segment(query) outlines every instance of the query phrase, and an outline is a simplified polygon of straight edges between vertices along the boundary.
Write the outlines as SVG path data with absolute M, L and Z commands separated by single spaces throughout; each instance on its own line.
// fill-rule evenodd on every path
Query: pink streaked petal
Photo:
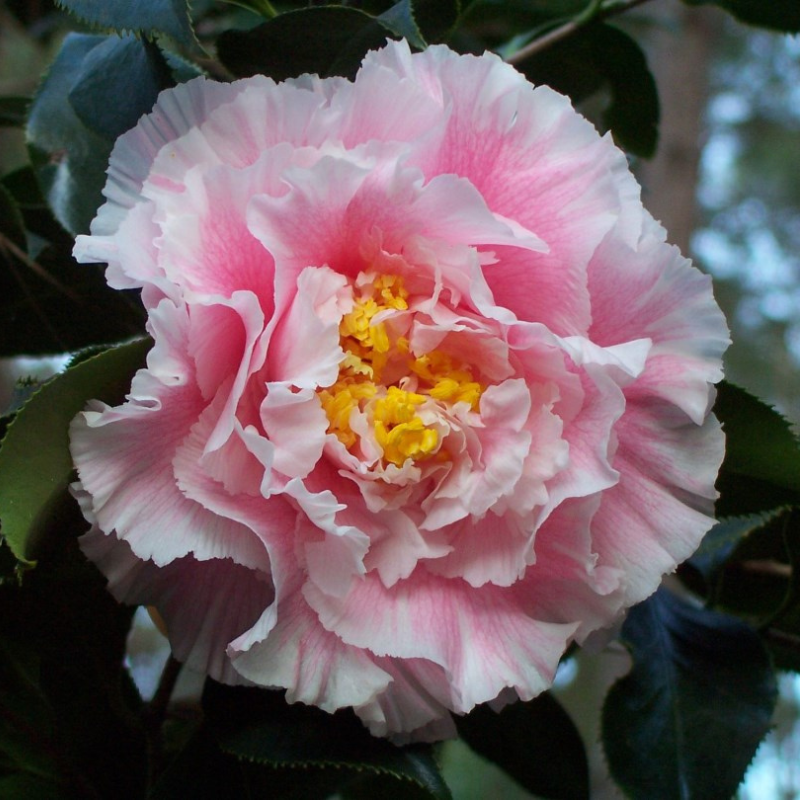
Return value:
M 658 397 L 669 401 L 681 408 L 699 425 L 709 409 L 709 384 L 721 380 L 721 356 L 729 342 L 728 330 L 723 316 L 713 297 L 710 278 L 699 273 L 677 250 L 661 241 L 663 234 L 651 220 L 646 235 L 635 251 L 612 239 L 600 249 L 590 269 L 590 284 L 593 298 L 594 320 L 590 334 L 595 342 L 608 345 L 638 337 L 652 338 L 653 346 L 644 375 L 625 392 L 633 398 Z M 615 311 L 621 304 L 627 309 L 624 316 Z
M 268 383 L 266 397 L 261 407 L 261 418 L 264 432 L 275 448 L 273 468 L 290 478 L 305 478 L 321 457 L 326 439 L 328 420 L 315 392 L 310 389 L 293 390 L 289 385 L 278 383 Z
M 381 512 L 381 519 L 386 528 L 386 533 L 382 535 L 371 535 L 371 542 L 369 552 L 365 558 L 365 564 L 368 571 L 375 570 L 384 585 L 388 588 L 409 577 L 421 560 L 439 559 L 453 549 L 442 531 L 422 531 L 409 515 L 399 510 L 388 510 Z
M 585 271 L 591 256 L 616 219 L 638 208 L 638 197 L 631 195 L 630 184 L 620 177 L 624 158 L 609 140 L 600 140 L 591 125 L 575 113 L 567 99 L 545 87 L 533 89 L 519 74 L 498 59 L 457 57 L 448 51 L 432 48 L 411 60 L 393 44 L 370 58 L 416 81 L 449 108 L 447 129 L 437 150 L 422 150 L 408 161 L 419 165 L 426 174 L 449 173 L 468 178 L 494 213 L 512 219 L 541 238 L 549 248 L 547 255 L 497 248 L 498 265 L 486 268 L 486 276 L 497 304 L 507 307 L 521 319 L 542 321 L 562 336 L 585 332 L 591 318 Z
M 480 400 L 480 424 L 465 432 L 473 442 L 469 447 L 470 453 L 451 453 L 453 461 L 469 457 L 470 469 L 452 469 L 445 480 L 422 506 L 426 514 L 422 529 L 434 530 L 470 515 L 477 518 L 486 513 L 501 497 L 512 494 L 530 450 L 531 435 L 525 428 L 531 408 L 531 396 L 523 380 L 512 379 L 486 389 Z
M 250 231 L 272 255 L 277 264 L 276 289 L 279 298 L 284 296 L 293 297 L 299 274 L 309 266 L 330 266 L 333 270 L 355 276 L 364 266 L 358 248 L 363 229 L 360 225 L 347 220 L 348 210 L 355 195 L 369 173 L 369 169 L 345 160 L 325 157 L 308 169 L 287 169 L 283 176 L 290 190 L 281 197 L 255 196 L 248 209 L 247 220 Z
M 339 118 L 339 136 L 346 147 L 350 148 L 370 140 L 416 142 L 436 135 L 437 129 L 442 128 L 442 106 L 424 90 L 412 81 L 405 80 L 388 69 L 365 60 L 354 83 L 343 83 L 331 97 L 331 112 Z
M 136 557 L 127 543 L 94 528 L 78 540 L 83 551 L 108 578 L 108 588 L 117 600 L 126 604 L 155 606 L 165 621 L 174 657 L 194 669 L 226 683 L 242 683 L 242 677 L 234 670 L 226 652 L 229 642 L 251 628 L 273 599 L 273 589 L 268 574 L 246 568 L 228 559 L 198 561 L 188 555 L 162 567 Z
M 225 405 L 221 412 L 217 423 L 206 444 L 206 453 L 221 447 L 233 432 L 235 426 L 236 412 L 251 377 L 263 367 L 266 354 L 268 334 L 265 330 L 265 317 L 258 297 L 249 291 L 236 291 L 229 299 L 219 296 L 206 297 L 192 307 L 192 317 L 201 320 L 207 315 L 212 319 L 220 313 L 215 307 L 229 308 L 239 317 L 244 334 L 237 337 L 235 333 L 236 326 L 230 327 L 230 316 L 226 314 L 226 324 L 220 328 L 220 335 L 225 334 L 232 338 L 217 344 L 217 349 L 224 349 L 219 345 L 226 345 L 229 353 L 241 352 L 231 366 L 235 377 L 230 386 Z M 211 365 L 214 370 L 217 365 Z
M 277 84 L 261 75 L 246 80 L 246 86 L 233 101 L 216 113 L 210 113 L 201 126 L 201 132 L 222 163 L 241 168 L 257 162 L 268 151 L 282 143 L 288 143 L 297 149 L 307 145 L 318 146 L 331 136 L 338 116 L 329 112 L 325 98 L 318 93 L 290 82 Z
M 179 194 L 159 192 L 153 188 L 145 188 L 158 207 L 162 235 L 158 239 L 161 268 L 176 285 L 203 295 L 221 295 L 229 298 L 235 291 L 248 290 L 258 296 L 267 319 L 272 316 L 274 309 L 274 264 L 271 256 L 250 232 L 246 223 L 246 209 L 253 195 L 270 191 L 284 191 L 279 179 L 280 170 L 291 162 L 292 149 L 286 145 L 272 151 L 250 168 L 238 170 L 225 166 L 191 169 L 186 176 L 186 192 Z
M 179 446 L 173 463 L 178 484 L 187 496 L 192 497 L 191 485 L 182 485 L 182 478 L 187 475 L 200 475 L 204 481 L 207 477 L 221 484 L 228 493 L 259 496 L 265 470 L 271 469 L 271 462 L 265 467 L 261 460 L 253 454 L 250 444 L 240 423 L 236 422 L 234 433 L 219 449 L 206 453 L 205 448 L 207 441 L 217 422 L 221 410 L 226 403 L 228 387 L 223 386 L 211 403 L 202 412 L 198 420 L 192 427 L 190 434 Z
M 546 619 L 566 623 L 578 623 L 577 637 L 581 639 L 589 632 L 614 623 L 623 607 L 625 595 L 625 574 L 621 568 L 601 562 L 594 546 L 592 535 L 593 520 L 601 501 L 600 495 L 587 498 L 571 499 L 561 504 L 537 531 L 535 543 L 535 562 L 528 569 L 523 579 L 514 585 L 512 591 L 522 607 Z
M 201 77 L 179 85 L 161 93 L 151 113 L 144 116 L 135 127 L 118 138 L 111 154 L 107 181 L 103 191 L 107 200 L 92 223 L 91 232 L 94 237 L 114 235 L 128 212 L 139 202 L 141 189 L 152 168 L 156 156 L 163 147 L 199 125 L 216 108 L 232 100 L 244 87 L 244 82 L 224 83 L 210 81 Z M 82 237 L 78 247 L 83 247 L 85 241 Z
M 527 567 L 526 559 L 533 540 L 533 531 L 525 529 L 519 518 L 513 514 L 498 516 L 491 512 L 479 520 L 466 519 L 449 526 L 446 532 L 451 545 L 451 553 L 437 560 L 426 562 L 425 567 L 430 573 L 451 579 L 462 579 L 472 586 L 478 588 L 488 583 L 503 587 L 510 586 L 523 576 Z
M 378 511 L 371 510 L 368 489 L 374 488 L 375 494 L 380 494 L 383 481 L 360 480 L 352 475 L 345 478 L 338 474 L 334 466 L 322 460 L 304 483 L 306 490 L 322 493 L 328 487 L 334 487 L 336 500 L 341 504 L 336 511 L 336 521 L 341 525 L 348 525 L 369 535 L 369 548 L 362 561 L 367 571 L 375 570 L 385 585 L 390 586 L 410 575 L 420 559 L 437 558 L 447 553 L 451 549 L 441 532 L 421 532 L 415 515 L 411 516 L 405 511 L 383 505 Z
M 298 545 L 304 552 L 309 580 L 319 586 L 321 590 L 334 596 L 342 596 L 349 591 L 353 579 L 366 573 L 364 558 L 370 547 L 370 537 L 354 525 L 342 523 L 337 517 L 337 512 L 345 508 L 329 490 L 318 493 L 310 492 L 299 479 L 293 479 L 286 484 L 285 495 L 294 499 L 303 512 L 297 529 Z
M 286 698 L 289 703 L 298 702 L 317 706 L 329 712 L 348 706 L 360 706 L 370 702 L 385 689 L 391 679 L 389 675 L 377 665 L 369 653 L 361 649 L 347 645 L 336 636 L 323 628 L 313 611 L 304 599 L 295 582 L 279 595 L 277 623 L 264 640 L 253 645 L 245 652 L 231 654 L 234 667 L 245 678 L 261 686 L 287 688 Z
M 304 586 L 304 595 L 326 629 L 336 633 L 345 643 L 368 649 L 378 656 L 426 659 L 442 666 L 447 672 L 453 688 L 455 712 L 466 712 L 477 704 L 494 698 L 506 687 L 514 688 L 523 699 L 530 699 L 549 687 L 559 659 L 577 626 L 541 622 L 527 615 L 506 589 L 489 585 L 476 589 L 462 581 L 443 579 L 419 569 L 409 578 L 387 589 L 376 575 L 368 574 L 343 598 L 328 597 L 312 584 Z
M 632 605 L 649 596 L 658 586 L 661 575 L 672 571 L 676 565 L 690 556 L 713 523 L 713 481 L 724 453 L 724 438 L 716 420 L 710 416 L 701 428 L 692 423 L 672 430 L 663 444 L 635 440 L 628 437 L 636 428 L 620 431 L 620 442 L 614 463 L 620 474 L 619 484 L 603 494 L 602 503 L 592 523 L 593 547 L 600 557 L 600 563 L 621 570 L 625 576 L 625 605 Z M 660 460 L 652 465 L 643 460 L 648 452 Z M 675 452 L 675 440 L 679 440 L 682 453 Z M 690 474 L 693 469 L 697 474 L 697 479 Z M 672 478 L 676 483 L 663 482 Z
M 106 270 L 106 280 L 111 287 L 117 289 L 137 288 L 150 284 L 158 286 L 162 295 L 169 295 L 177 298 L 177 293 L 165 278 L 164 272 L 158 262 L 159 254 L 157 242 L 162 231 L 154 219 L 154 206 L 146 201 L 140 201 L 119 221 L 113 234 L 105 235 L 77 236 L 73 254 L 79 263 L 105 262 L 108 266 Z M 146 308 L 151 306 L 145 301 Z
M 420 659 L 404 659 L 376 658 L 374 662 L 393 678 L 387 688 L 368 703 L 354 710 L 374 736 L 388 736 L 397 744 L 401 745 L 411 741 L 438 741 L 449 738 L 454 738 L 457 734 L 449 709 L 452 702 L 449 681 L 446 673 L 439 665 Z
M 70 431 L 72 456 L 85 490 L 91 494 L 98 525 L 105 531 L 116 530 L 119 537 L 128 539 L 136 555 L 163 565 L 192 551 L 195 543 L 193 532 L 194 518 L 204 516 L 206 510 L 185 498 L 176 486 L 171 464 L 174 453 L 202 412 L 203 401 L 193 381 L 193 370 L 185 355 L 185 338 L 188 326 L 186 311 L 165 301 L 151 312 L 149 323 L 157 343 L 148 356 L 148 369 L 139 371 L 134 379 L 128 402 L 115 408 L 98 404 L 74 418 Z
M 330 386 L 337 380 L 340 363 L 344 356 L 339 340 L 339 323 L 344 312 L 352 307 L 352 294 L 345 277 L 326 267 L 308 267 L 299 274 L 294 299 L 288 311 L 276 326 L 272 337 L 267 364 L 268 381 L 289 383 L 299 388 L 315 389 L 321 386 Z

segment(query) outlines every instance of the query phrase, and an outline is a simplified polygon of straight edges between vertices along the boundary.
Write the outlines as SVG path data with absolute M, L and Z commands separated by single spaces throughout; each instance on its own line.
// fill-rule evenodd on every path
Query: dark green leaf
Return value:
M 260 689 L 230 688 L 208 681 L 203 702 L 209 723 L 222 749 L 240 759 L 279 768 L 306 771 L 313 768 L 327 772 L 333 767 L 341 774 L 339 781 L 352 779 L 355 772 L 414 784 L 417 796 L 429 800 L 445 800 L 450 794 L 441 776 L 429 747 L 421 745 L 402 748 L 372 736 L 351 713 L 341 712 L 331 716 L 317 709 L 299 704 L 287 705 L 282 693 Z
M 714 412 L 723 424 L 726 434 L 726 455 L 717 484 L 721 495 L 717 503 L 717 516 L 742 516 L 771 510 L 785 505 L 800 504 L 800 452 L 797 441 L 788 424 L 777 412 L 739 387 L 725 382 L 719 385 Z
M 604 123 L 611 129 L 618 144 L 633 154 L 648 158 L 654 153 L 658 136 L 659 106 L 656 86 L 640 47 L 634 40 L 617 28 L 604 24 L 594 23 L 517 65 L 535 84 L 546 84 L 568 95 L 577 103 L 604 87 L 609 89 L 611 100 L 603 115 Z
M 411 46 L 420 50 L 425 48 L 427 43 L 412 12 L 412 0 L 402 0 L 378 17 L 379 21 L 394 34 L 399 37 L 407 39 Z
M 70 242 L 51 244 L 39 237 L 32 226 L 48 228 L 47 219 L 60 230 L 47 211 L 26 208 L 23 212 L 31 234 L 29 241 L 32 255 L 0 245 L 0 315 L 4 322 L 3 335 L 0 339 L 0 356 L 31 355 L 50 355 L 98 344 L 118 341 L 142 334 L 144 325 L 144 311 L 135 291 L 116 292 L 107 286 L 100 265 L 77 265 L 69 253 Z
M 702 579 L 702 584 L 693 584 L 692 588 L 708 598 L 712 603 L 716 602 L 718 583 L 722 571 L 738 547 L 751 538 L 761 538 L 766 534 L 771 536 L 778 522 L 777 530 L 774 534 L 780 542 L 783 524 L 781 518 L 784 512 L 776 511 L 767 514 L 728 519 L 718 522 L 705 536 L 699 548 L 687 563 Z M 769 531 L 765 531 L 765 526 L 769 526 Z
M 117 800 L 137 800 L 143 795 L 145 772 L 145 744 L 139 717 L 140 699 L 122 666 L 132 610 L 117 604 L 106 590 L 104 579 L 79 551 L 76 536 L 87 527 L 75 502 L 64 506 L 57 524 L 51 528 L 37 569 L 24 573 L 21 582 L 4 581 L 0 587 L 0 670 L 7 671 L 0 679 L 0 731 L 1 772 L 17 775 L 21 781 L 31 770 L 31 758 L 43 759 L 50 767 L 37 770 L 35 774 L 58 779 L 58 789 L 51 796 L 60 797 L 62 787 L 75 800 L 110 798 Z M 16 675 L 6 673 L 13 667 Z
M 579 800 L 589 797 L 589 772 L 585 748 L 573 721 L 556 700 L 547 692 L 528 702 L 511 704 L 498 713 L 485 706 L 480 706 L 465 717 L 457 720 L 460 735 L 476 752 L 497 764 L 529 791 L 538 796 L 555 800 Z
M 46 203 L 38 184 L 33 169 L 29 164 L 3 176 L 0 183 L 11 195 L 19 207 L 43 207 Z
M 632 671 L 611 688 L 602 713 L 603 742 L 612 776 L 632 798 L 648 800 L 730 797 L 735 791 L 762 738 L 767 734 L 777 694 L 775 677 L 768 656 L 757 634 L 748 626 L 732 617 L 694 607 L 663 589 L 630 611 L 622 630 L 622 638 L 632 652 Z
M 460 0 L 402 0 L 378 17 L 379 21 L 398 36 L 408 39 L 411 45 L 422 50 L 428 42 L 442 41 L 457 23 L 461 10 Z
M 632 154 L 649 159 L 656 151 L 660 110 L 656 85 L 641 48 L 632 38 L 617 28 L 605 25 L 598 25 L 595 30 L 590 29 L 587 34 L 592 37 L 594 61 L 597 69 L 609 84 L 612 100 L 603 115 L 604 122 L 612 132 L 618 144 Z
M 188 0 L 56 0 L 56 2 L 90 25 L 105 30 L 142 33 L 149 37 L 160 33 L 168 35 L 178 43 L 189 48 L 196 47 L 196 42 L 190 20 Z
M 40 659 L 32 647 L 0 639 L 0 755 L 5 763 L 2 772 L 10 773 L 6 778 L 11 782 L 10 787 L 19 786 L 27 788 L 31 781 L 38 782 L 46 797 L 59 795 L 64 791 L 68 770 L 63 763 L 56 740 L 54 713 L 39 686 Z
M 245 31 L 227 31 L 220 36 L 217 42 L 218 57 L 235 76 L 243 77 L 261 73 L 280 81 L 308 72 L 322 76 L 339 75 L 353 78 L 366 52 L 384 45 L 390 31 L 375 18 L 354 8 L 335 6 L 331 7 L 315 7 L 284 13 L 258 27 Z
M 17 250 L 23 252 L 26 248 L 26 241 L 23 217 L 12 194 L 6 187 L 0 184 L 0 251 L 6 258 Z
M 27 108 L 30 102 L 30 97 L 5 96 L 0 98 L 0 127 L 24 127 Z
M 56 221 L 41 195 L 32 168 L 26 167 L 8 175 L 0 183 L 0 317 L 4 322 L 3 335 L 0 339 L 0 356 L 45 355 L 74 350 L 99 343 L 119 341 L 141 334 L 144 322 L 144 312 L 136 292 L 121 292 L 110 289 L 105 283 L 102 267 L 78 265 L 71 256 L 73 240 Z M 20 217 L 27 229 L 27 237 L 20 225 Z M 13 198 L 13 206 L 9 209 L 8 194 Z
M 112 141 L 135 125 L 141 116 L 151 111 L 160 91 L 174 85 L 169 67 L 162 53 L 155 44 L 129 36 L 110 36 L 88 52 L 76 75 L 68 97 L 69 103 L 80 120 L 87 128 Z
M 18 559 L 25 562 L 35 558 L 38 540 L 46 533 L 50 517 L 60 507 L 72 468 L 68 437 L 69 423 L 90 399 L 96 398 L 110 403 L 121 401 L 130 384 L 130 379 L 137 367 L 141 366 L 151 343 L 146 339 L 109 350 L 82 363 L 55 378 L 43 386 L 17 415 L 8 430 L 0 448 L 0 518 L 3 536 Z
M 83 61 L 93 49 L 106 39 L 102 36 L 69 34 L 65 39 L 58 55 L 34 99 L 30 111 L 27 130 L 32 160 L 43 192 L 59 222 L 71 233 L 88 233 L 89 224 L 102 200 L 101 190 L 105 182 L 105 172 L 113 142 L 85 126 L 68 102 L 68 96 L 81 72 Z
M 44 193 L 58 221 L 72 234 L 89 232 L 89 224 L 101 202 L 107 164 L 115 138 L 134 125 L 141 115 L 151 109 L 161 88 L 173 83 L 167 62 L 154 44 L 140 41 L 133 37 L 70 34 L 66 38 L 56 59 L 31 104 L 27 131 L 31 149 L 31 158 Z
M 726 10 L 739 20 L 753 25 L 791 33 L 800 32 L 800 6 L 796 0 L 683 0 L 690 5 L 699 5 L 714 4 Z

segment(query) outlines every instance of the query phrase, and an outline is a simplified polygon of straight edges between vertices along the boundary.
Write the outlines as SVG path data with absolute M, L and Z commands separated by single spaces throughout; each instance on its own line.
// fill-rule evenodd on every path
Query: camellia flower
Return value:
M 453 733 L 452 717 L 491 699 L 532 698 L 548 688 L 566 646 L 614 623 L 695 549 L 710 523 L 724 436 L 709 410 L 728 333 L 707 279 L 678 253 L 643 207 L 624 155 L 550 88 L 533 86 L 496 56 L 461 56 L 441 46 L 414 55 L 403 42 L 368 55 L 354 82 L 305 76 L 279 84 L 260 76 L 224 85 L 200 78 L 162 93 L 152 113 L 118 141 L 111 158 L 105 204 L 74 250 L 80 262 L 107 262 L 110 286 L 141 289 L 154 345 L 123 406 L 90 405 L 71 425 L 72 451 L 80 479 L 74 490 L 93 529 L 81 541 L 120 601 L 154 605 L 164 617 L 175 656 L 223 682 L 286 688 L 287 699 L 332 710 L 351 706 L 373 733 L 402 740 L 439 738 Z

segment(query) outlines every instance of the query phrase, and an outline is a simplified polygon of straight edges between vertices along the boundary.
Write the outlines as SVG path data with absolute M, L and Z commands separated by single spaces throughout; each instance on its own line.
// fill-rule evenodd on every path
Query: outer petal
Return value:
M 180 558 L 163 567 L 135 556 L 127 543 L 94 528 L 80 539 L 81 548 L 108 578 L 108 588 L 118 601 L 133 605 L 151 605 L 156 607 L 165 621 L 173 653 L 177 659 L 194 669 L 226 683 L 241 683 L 244 679 L 233 669 L 226 652 L 228 644 L 250 628 L 272 601 L 273 589 L 268 575 L 236 564 L 229 559 L 198 561 L 190 556 Z
M 453 710 L 465 713 L 477 704 L 494 698 L 506 687 L 513 687 L 522 698 L 529 699 L 549 687 L 559 660 L 577 625 L 541 622 L 527 615 L 507 590 L 489 585 L 476 589 L 461 581 L 438 578 L 419 569 L 409 578 L 388 589 L 372 574 L 367 575 L 343 598 L 326 597 L 312 583 L 304 586 L 304 595 L 326 629 L 335 633 L 345 642 L 378 655 L 404 659 L 425 659 L 443 667 L 452 688 Z
M 160 566 L 192 553 L 199 559 L 230 557 L 247 567 L 263 564 L 263 550 L 232 521 L 219 517 L 184 495 L 177 486 L 172 463 L 176 452 L 202 413 L 204 404 L 195 383 L 191 361 L 187 358 L 185 337 L 188 329 L 187 312 L 165 301 L 150 316 L 151 328 L 157 343 L 148 357 L 148 369 L 139 371 L 134 379 L 129 401 L 116 409 L 100 405 L 77 416 L 71 426 L 71 451 L 83 488 L 91 495 L 93 512 L 100 528 L 126 540 L 138 557 L 153 561 Z

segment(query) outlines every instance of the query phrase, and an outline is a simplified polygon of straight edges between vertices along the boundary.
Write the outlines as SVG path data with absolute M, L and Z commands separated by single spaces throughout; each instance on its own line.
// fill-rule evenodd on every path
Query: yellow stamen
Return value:
M 450 455 L 440 447 L 439 432 L 424 423 L 418 412 L 418 408 L 430 400 L 449 404 L 465 402 L 477 412 L 483 386 L 475 380 L 469 367 L 438 349 L 416 358 L 411 352 L 409 340 L 403 336 L 393 337 L 384 322 L 374 322 L 374 318 L 382 311 L 404 311 L 408 309 L 408 294 L 401 276 L 393 275 L 376 275 L 373 280 L 368 273 L 356 282 L 360 292 L 351 311 L 343 316 L 339 327 L 340 343 L 344 353 L 336 383 L 317 392 L 329 422 L 328 432 L 334 434 L 350 450 L 357 445 L 359 438 L 349 424 L 355 410 L 364 413 L 372 423 L 375 440 L 382 449 L 384 462 L 402 466 L 407 460 L 420 461 L 435 455 L 437 460 L 447 460 Z M 396 385 L 382 386 L 382 373 L 391 359 L 392 374 L 404 378 L 412 373 L 417 376 L 417 391 L 408 391 Z

